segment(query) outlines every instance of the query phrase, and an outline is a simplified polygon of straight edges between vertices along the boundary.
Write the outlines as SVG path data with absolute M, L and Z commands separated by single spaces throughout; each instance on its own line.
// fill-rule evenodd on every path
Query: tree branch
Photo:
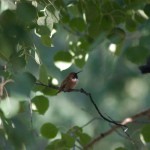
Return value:
M 105 117 L 99 109 L 95 102 L 94 101 L 92 97 L 91 93 L 86 92 L 83 88 L 79 89 L 71 89 L 67 91 L 62 91 L 65 92 L 78 92 L 82 93 L 87 96 L 88 96 L 91 102 L 95 108 L 101 118 L 102 118 L 106 121 L 113 124 L 121 127 L 126 134 L 128 134 L 126 132 L 128 128 L 127 126 L 123 124 L 113 120 L 112 118 L 108 116 L 109 117 Z M 46 85 L 40 82 L 36 82 L 37 85 L 39 85 L 51 88 L 58 89 L 60 88 L 53 85 L 49 84 L 50 85 Z
M 119 128 L 122 126 L 114 125 L 116 126 L 114 126 L 110 129 L 107 131 L 103 133 L 102 133 L 95 138 L 89 143 L 83 148 L 86 149 L 86 150 L 93 146 L 93 145 L 101 140 L 107 136 L 114 132 Z M 135 122 L 137 119 L 143 116 L 147 116 L 150 115 L 150 109 L 148 109 L 146 110 L 141 112 L 130 117 L 124 119 L 121 123 L 123 125 L 127 125 L 127 124 Z

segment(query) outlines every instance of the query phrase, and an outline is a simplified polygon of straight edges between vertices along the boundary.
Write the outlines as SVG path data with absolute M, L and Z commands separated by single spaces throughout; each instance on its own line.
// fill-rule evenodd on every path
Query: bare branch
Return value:
M 101 140 L 107 136 L 114 132 L 122 126 L 115 125 L 115 126 L 112 127 L 112 128 L 105 132 L 100 134 L 100 135 L 95 138 L 89 143 L 84 147 L 84 149 L 88 149 L 93 146 L 93 145 Z M 149 116 L 150 114 L 150 109 L 148 109 L 146 110 L 134 115 L 134 116 L 129 117 L 124 119 L 121 123 L 122 125 L 126 125 L 130 123 L 136 122 L 137 119 L 143 116 Z
M 121 127 L 124 131 L 125 133 L 127 131 L 128 127 L 125 125 L 116 121 L 115 121 L 109 117 L 105 117 L 99 109 L 95 102 L 94 101 L 92 97 L 91 93 L 86 92 L 83 88 L 79 89 L 71 89 L 67 91 L 63 91 L 66 92 L 78 92 L 82 93 L 87 96 L 88 96 L 91 102 L 95 108 L 101 118 L 102 118 L 106 121 L 110 123 L 114 124 Z M 52 85 L 46 85 L 40 82 L 36 82 L 37 85 L 45 86 L 51 88 L 58 89 L 60 88 Z

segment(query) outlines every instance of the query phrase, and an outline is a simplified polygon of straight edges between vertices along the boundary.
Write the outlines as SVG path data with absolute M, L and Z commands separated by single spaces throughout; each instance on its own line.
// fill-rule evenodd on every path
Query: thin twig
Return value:
M 83 125 L 80 127 L 83 128 L 87 126 L 96 120 L 97 120 L 101 119 L 98 117 L 94 117 L 96 118 L 93 118 Z
M 33 119 L 32 114 L 33 116 L 32 107 L 32 103 L 30 97 L 29 100 L 29 109 L 30 117 L 31 129 L 33 129 Z
M 107 136 L 114 132 L 118 129 L 120 128 L 120 126 L 116 125 L 114 126 L 110 129 L 107 131 L 103 133 L 102 133 L 95 138 L 89 143 L 84 147 L 84 149 L 88 149 L 92 147 L 93 145 L 101 140 Z M 147 116 L 150 115 L 150 109 L 148 109 L 146 110 L 141 112 L 135 115 L 124 119 L 121 123 L 121 124 L 126 125 L 130 123 L 133 123 L 134 122 L 139 118 L 143 116 Z
M 100 116 L 102 118 L 106 121 L 115 125 L 120 126 L 121 126 L 121 127 L 124 131 L 125 133 L 127 131 L 128 127 L 127 126 L 116 121 L 115 121 L 109 117 L 110 118 L 106 118 L 99 109 L 95 102 L 94 101 L 92 97 L 91 93 L 86 92 L 83 88 L 79 89 L 71 89 L 67 91 L 63 91 L 66 92 L 78 92 L 82 93 L 87 96 L 88 96 L 91 102 Z M 52 85 L 46 85 L 40 82 L 36 82 L 37 85 L 45 86 L 51 88 L 58 89 L 60 88 Z

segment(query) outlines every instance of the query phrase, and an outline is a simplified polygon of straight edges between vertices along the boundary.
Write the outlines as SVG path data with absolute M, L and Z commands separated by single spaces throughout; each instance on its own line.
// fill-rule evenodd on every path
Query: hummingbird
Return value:
M 57 93 L 57 94 L 61 92 L 62 91 L 69 91 L 75 87 L 78 81 L 78 73 L 82 72 L 80 71 L 76 73 L 74 72 L 69 73 L 69 74 L 62 82 L 58 92 Z

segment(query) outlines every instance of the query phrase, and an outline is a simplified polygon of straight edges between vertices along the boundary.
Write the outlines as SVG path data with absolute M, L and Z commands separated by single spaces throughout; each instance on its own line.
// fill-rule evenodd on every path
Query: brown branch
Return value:
M 105 117 L 100 110 L 94 101 L 92 97 L 91 93 L 87 92 L 82 88 L 80 89 L 71 89 L 67 91 L 62 91 L 65 92 L 74 92 L 72 91 L 77 92 L 78 92 L 82 93 L 87 96 L 88 96 L 91 102 L 95 108 L 101 118 L 102 118 L 106 121 L 115 125 L 119 126 L 123 129 L 124 133 L 128 134 L 126 132 L 128 128 L 127 126 L 116 121 L 115 121 L 110 117 L 109 116 Z M 48 85 L 46 85 L 42 83 L 40 81 L 35 83 L 38 85 L 39 85 L 55 89 L 59 89 L 59 87 L 54 86 L 50 84 Z
M 121 127 L 117 125 L 114 126 L 110 129 L 107 131 L 103 133 L 102 133 L 96 137 L 89 143 L 83 148 L 86 149 L 86 150 L 90 148 L 98 142 L 107 136 L 114 132 Z M 143 116 L 147 116 L 150 115 L 150 109 L 148 109 L 146 110 L 141 112 L 130 117 L 124 119 L 121 123 L 123 125 L 127 125 L 127 124 L 135 122 L 137 119 Z

